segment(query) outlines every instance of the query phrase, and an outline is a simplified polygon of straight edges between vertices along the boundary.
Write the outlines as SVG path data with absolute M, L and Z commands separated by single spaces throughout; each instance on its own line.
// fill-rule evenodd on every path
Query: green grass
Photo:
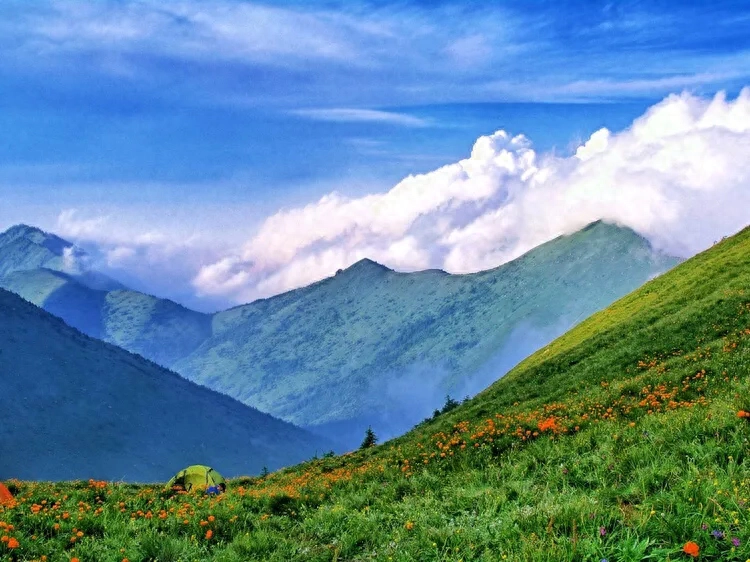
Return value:
M 333 561 L 377 560 L 412 561 L 582 560 L 586 561 L 689 560 L 682 548 L 688 540 L 700 545 L 700 560 L 744 561 L 750 558 L 750 423 L 737 412 L 750 409 L 750 228 L 656 279 L 589 319 L 518 365 L 512 372 L 472 400 L 393 441 L 342 457 L 317 459 L 264 477 L 233 480 L 221 499 L 176 494 L 157 488 L 107 484 L 99 489 L 88 483 L 11 483 L 21 503 L 0 515 L 0 520 L 15 527 L 6 534 L 20 541 L 14 555 L 0 545 L 3 560 L 34 560 L 46 554 L 50 560 L 102 560 Z M 84 536 L 70 544 L 73 528 L 84 530 Z M 48 503 L 37 514 L 31 510 L 45 499 Z

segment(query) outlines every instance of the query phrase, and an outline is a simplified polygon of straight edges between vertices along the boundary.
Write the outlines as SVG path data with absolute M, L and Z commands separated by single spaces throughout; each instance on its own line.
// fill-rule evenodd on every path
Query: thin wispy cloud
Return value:
M 73 72 L 91 72 L 161 85 L 164 79 L 194 101 L 270 104 L 288 103 L 297 108 L 316 100 L 332 107 L 389 107 L 401 105 L 474 101 L 593 99 L 621 94 L 660 96 L 676 88 L 697 87 L 714 89 L 727 79 L 725 65 L 737 52 L 750 49 L 750 40 L 741 38 L 742 14 L 713 4 L 699 14 L 689 7 L 674 6 L 667 11 L 655 6 L 617 4 L 581 6 L 574 20 L 565 6 L 490 5 L 473 11 L 449 2 L 427 9 L 415 3 L 353 4 L 338 9 L 312 4 L 289 6 L 223 0 L 160 2 L 154 0 L 85 2 L 77 0 L 35 2 L 33 8 L 21 2 L 0 8 L 1 45 L 13 55 L 14 63 L 29 69 L 61 64 Z M 725 34 L 732 38 L 731 49 L 720 44 L 709 50 L 704 44 L 711 39 L 703 22 L 712 20 L 711 35 Z M 735 80 L 750 76 L 748 65 L 734 65 Z M 177 70 L 178 65 L 194 65 L 192 73 Z M 165 96 L 164 88 L 155 88 L 149 95 Z
M 433 125 L 430 120 L 403 113 L 379 110 L 350 108 L 328 108 L 326 109 L 305 109 L 295 110 L 289 113 L 310 119 L 335 122 L 369 122 L 382 123 L 412 127 L 427 127 Z

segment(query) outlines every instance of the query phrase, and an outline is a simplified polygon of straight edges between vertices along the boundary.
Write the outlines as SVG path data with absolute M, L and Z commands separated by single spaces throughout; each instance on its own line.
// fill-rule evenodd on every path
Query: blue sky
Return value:
M 477 137 L 502 129 L 529 136 L 536 151 L 569 154 L 600 126 L 619 131 L 668 94 L 685 91 L 707 96 L 724 89 L 733 97 L 750 81 L 750 2 L 669 1 L 383 2 L 242 2 L 229 0 L 55 1 L 5 0 L 0 9 L 0 145 L 0 229 L 21 221 L 55 230 L 60 214 L 75 208 L 78 221 L 90 221 L 65 233 L 96 238 L 95 227 L 105 216 L 110 236 L 133 237 L 156 230 L 167 239 L 199 235 L 207 244 L 237 245 L 252 236 L 264 219 L 280 209 L 306 205 L 333 191 L 353 196 L 385 191 L 409 174 L 425 173 L 466 157 Z

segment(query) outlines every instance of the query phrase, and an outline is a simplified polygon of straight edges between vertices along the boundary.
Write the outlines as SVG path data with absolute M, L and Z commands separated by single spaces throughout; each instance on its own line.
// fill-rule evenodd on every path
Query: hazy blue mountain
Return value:
M 90 478 L 133 481 L 165 481 L 186 464 L 210 464 L 227 476 L 257 473 L 265 466 L 272 468 L 295 463 L 330 449 L 330 444 L 299 428 L 251 408 L 231 398 L 188 381 L 174 373 L 115 346 L 88 337 L 53 316 L 9 292 L 0 289 L 0 451 L 0 481 L 8 478 L 61 480 Z
M 447 392 L 460 398 L 483 389 L 523 358 L 569 329 L 573 325 L 678 262 L 654 252 L 647 241 L 630 230 L 598 222 L 573 235 L 559 237 L 498 268 L 470 275 L 452 275 L 436 270 L 400 274 L 369 260 L 361 261 L 331 277 L 310 286 L 214 314 L 212 335 L 196 351 L 173 366 L 181 374 L 286 420 L 328 434 L 344 436 L 354 445 L 369 423 L 384 436 L 402 432 L 440 406 Z
M 85 254 L 70 243 L 56 236 L 25 225 L 18 225 L 0 235 L 0 280 L 0 287 L 7 289 L 66 321 L 70 325 L 93 337 L 115 344 L 167 367 L 188 354 L 211 334 L 211 316 L 190 310 L 172 301 L 129 290 L 115 281 L 93 271 L 71 273 L 64 254 L 66 248 L 79 259 L 85 259 Z
M 100 273 L 86 270 L 80 266 L 86 258 L 86 253 L 71 243 L 53 234 L 44 232 L 36 227 L 21 224 L 12 227 L 0 234 L 0 278 L 17 271 L 26 271 L 41 268 L 67 273 L 80 283 L 93 289 L 106 290 L 125 289 L 123 285 Z

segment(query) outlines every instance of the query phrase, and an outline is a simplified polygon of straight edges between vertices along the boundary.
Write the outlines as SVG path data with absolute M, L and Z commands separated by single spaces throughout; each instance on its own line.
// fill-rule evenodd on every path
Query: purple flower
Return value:
M 722 531 L 718 530 L 713 530 L 711 534 L 718 540 L 719 540 L 723 539 L 725 535 L 724 534 Z
M 705 531 L 706 530 L 708 529 L 708 525 L 705 523 L 704 522 L 701 526 L 701 529 Z
M 731 540 L 733 546 L 738 547 L 740 546 L 740 542 L 739 538 L 735 537 L 734 536 Z
M 601 528 L 600 526 L 599 533 L 601 537 L 602 537 L 606 536 L 607 532 L 606 528 L 602 526 Z

